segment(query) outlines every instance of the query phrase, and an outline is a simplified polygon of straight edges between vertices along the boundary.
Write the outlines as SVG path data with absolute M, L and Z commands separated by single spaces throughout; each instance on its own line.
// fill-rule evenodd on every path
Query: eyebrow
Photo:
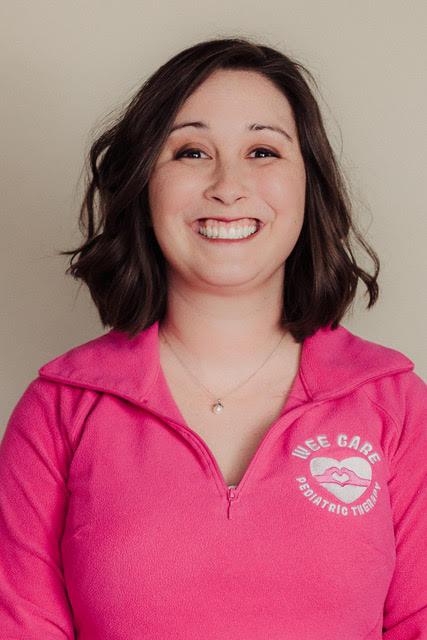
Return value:
M 248 126 L 247 128 L 249 131 L 253 131 L 270 130 L 278 133 L 282 135 L 292 142 L 294 142 L 292 138 L 283 128 L 273 125 L 255 123 Z M 171 128 L 170 133 L 177 130 L 187 127 L 193 127 L 201 129 L 211 129 L 208 125 L 202 122 L 198 121 L 194 121 L 192 122 L 185 122 L 175 125 Z

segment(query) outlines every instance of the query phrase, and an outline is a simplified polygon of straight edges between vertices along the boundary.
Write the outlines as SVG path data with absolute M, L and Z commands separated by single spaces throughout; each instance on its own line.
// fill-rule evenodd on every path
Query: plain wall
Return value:
M 0 321 L 1 357 L 0 435 L 21 393 L 46 361 L 105 332 L 87 290 L 64 273 L 68 259 L 56 255 L 59 250 L 73 248 L 80 240 L 77 223 L 82 188 L 79 179 L 93 131 L 100 131 L 104 117 L 127 100 L 157 67 L 180 50 L 203 39 L 236 35 L 252 37 L 296 57 L 314 73 L 324 99 L 322 106 L 330 134 L 352 188 L 358 220 L 381 259 L 380 300 L 372 310 L 365 312 L 362 299 L 342 324 L 363 337 L 401 351 L 415 362 L 416 372 L 426 378 L 427 360 L 424 337 L 426 300 L 424 283 L 425 271 L 427 112 L 426 78 L 427 48 L 425 34 L 427 7 L 426 1 L 282 0 L 217 0 L 213 3 L 188 0 L 173 2 L 114 0 L 3 0 L 0 11 L 3 51 L 1 58 L 1 178 L 1 312 Z

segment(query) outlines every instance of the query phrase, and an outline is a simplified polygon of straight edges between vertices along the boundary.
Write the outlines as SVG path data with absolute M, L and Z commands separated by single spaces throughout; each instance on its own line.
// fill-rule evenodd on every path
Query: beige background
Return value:
M 381 297 L 375 308 L 367 313 L 360 303 L 342 324 L 365 338 L 402 351 L 415 362 L 417 372 L 426 378 L 424 258 L 425 253 L 427 118 L 425 25 L 427 21 L 426 1 L 362 0 L 217 0 L 213 2 L 141 0 L 3 0 L 0 7 L 3 53 L 1 57 L 1 153 L 2 161 L 1 306 L 0 328 L 1 350 L 0 434 L 16 402 L 41 365 L 70 348 L 104 332 L 87 291 L 65 274 L 66 258 L 56 256 L 57 251 L 75 246 L 78 241 L 77 220 L 80 194 L 79 177 L 92 130 L 99 130 L 104 116 L 124 102 L 147 76 L 174 53 L 203 39 L 231 35 L 255 37 L 298 58 L 314 72 L 324 98 L 323 107 L 331 136 L 351 183 L 359 219 L 382 260 Z

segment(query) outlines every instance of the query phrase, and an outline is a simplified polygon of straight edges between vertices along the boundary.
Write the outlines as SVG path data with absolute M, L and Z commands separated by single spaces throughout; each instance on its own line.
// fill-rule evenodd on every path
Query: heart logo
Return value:
M 353 456 L 340 461 L 336 459 L 327 457 L 318 457 L 311 460 L 310 465 L 310 470 L 313 477 L 320 485 L 326 489 L 341 501 L 347 504 L 351 503 L 358 499 L 366 490 L 370 486 L 372 477 L 372 471 L 370 463 L 365 459 L 357 456 Z
M 345 484 L 350 477 L 349 475 L 345 473 L 341 474 L 335 472 L 332 474 L 332 478 L 341 484 Z

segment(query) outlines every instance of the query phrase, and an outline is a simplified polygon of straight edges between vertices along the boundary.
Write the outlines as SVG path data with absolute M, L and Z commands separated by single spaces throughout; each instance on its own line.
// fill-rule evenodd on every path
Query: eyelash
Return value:
M 183 154 L 206 153 L 196 148 L 187 148 L 189 149 L 184 149 L 180 151 L 176 154 L 175 159 L 178 159 L 182 157 L 190 157 Z M 275 157 L 280 158 L 279 154 L 271 150 L 261 147 L 259 147 L 252 150 L 251 153 L 258 152 L 265 154 L 270 154 L 266 157 Z M 201 159 L 199 158 L 192 158 L 195 159 Z

